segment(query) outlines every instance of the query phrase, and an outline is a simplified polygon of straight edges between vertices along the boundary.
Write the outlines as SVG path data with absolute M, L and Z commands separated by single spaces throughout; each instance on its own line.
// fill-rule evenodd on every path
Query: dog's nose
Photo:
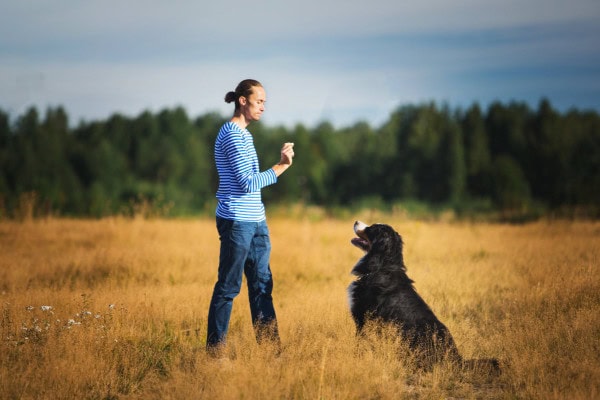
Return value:
M 356 220 L 354 224 L 354 230 L 355 232 L 362 231 L 368 227 L 366 224 L 361 221 Z

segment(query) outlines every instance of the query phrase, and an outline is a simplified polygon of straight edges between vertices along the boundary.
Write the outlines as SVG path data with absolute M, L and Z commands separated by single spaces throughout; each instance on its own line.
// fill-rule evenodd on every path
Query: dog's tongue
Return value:
M 351 239 L 351 242 L 354 246 L 359 247 L 359 248 L 364 250 L 368 248 L 368 242 L 365 240 L 361 238 L 357 237 Z

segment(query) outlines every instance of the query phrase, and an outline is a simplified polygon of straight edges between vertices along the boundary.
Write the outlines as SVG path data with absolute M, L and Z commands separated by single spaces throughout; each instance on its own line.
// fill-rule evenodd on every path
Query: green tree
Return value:
M 416 177 L 416 171 L 418 167 L 417 158 L 411 151 L 408 142 L 409 135 L 411 131 L 411 127 L 418 114 L 418 108 L 414 106 L 404 106 L 399 108 L 391 114 L 390 120 L 382 126 L 381 130 L 385 132 L 384 136 L 393 136 L 394 140 L 390 143 L 390 147 L 393 151 L 388 162 L 387 169 L 389 173 L 387 177 L 388 198 L 393 199 L 416 199 L 418 196 L 418 187 Z
M 458 204 L 464 197 L 467 183 L 467 179 L 463 133 L 457 121 L 449 116 L 447 111 L 442 115 L 445 120 L 445 129 L 443 133 L 444 136 L 442 146 L 440 149 L 440 158 L 442 165 L 447 171 L 446 179 L 448 192 L 447 199 L 453 204 Z
M 563 124 L 563 120 L 557 112 L 553 109 L 548 100 L 542 99 L 534 119 L 534 125 L 529 137 L 529 144 L 532 163 L 528 169 L 534 196 L 538 198 L 543 199 L 553 207 L 557 207 L 568 199 L 568 185 L 571 156 L 573 149 L 573 144 L 570 137 L 570 133 Z
M 12 144 L 10 127 L 8 114 L 0 110 L 0 219 L 6 217 L 7 209 L 7 203 L 13 195 L 11 186 L 9 182 L 10 152 L 10 148 Z
M 493 196 L 497 206 L 503 210 L 507 210 L 524 211 L 531 202 L 530 189 L 528 182 L 520 166 L 511 156 L 505 155 L 500 155 L 494 159 L 492 176 L 493 182 Z
M 486 119 L 486 130 L 489 134 L 490 151 L 493 157 L 502 154 L 511 154 L 514 159 L 520 163 L 527 158 L 528 154 L 527 139 L 528 127 L 531 117 L 531 113 L 527 105 L 523 103 L 512 102 L 507 107 L 497 102 L 489 107 Z
M 594 112 L 580 112 L 573 110 L 567 115 L 565 125 L 568 129 L 568 135 L 572 142 L 571 149 L 566 162 L 567 168 L 567 175 L 563 183 L 565 190 L 565 204 L 571 206 L 586 206 L 596 216 L 600 215 L 600 117 Z
M 216 113 L 209 113 L 197 118 L 194 124 L 196 128 L 197 138 L 202 144 L 205 150 L 206 156 L 200 153 L 193 155 L 192 162 L 198 165 L 201 171 L 208 171 L 206 176 L 194 175 L 194 179 L 202 179 L 197 182 L 197 190 L 202 191 L 203 202 L 213 199 L 218 187 L 218 174 L 214 162 L 214 145 L 220 128 L 226 119 Z
M 462 128 L 464 135 L 465 158 L 468 193 L 472 196 L 478 198 L 483 198 L 489 196 L 490 190 L 491 155 L 490 152 L 488 135 L 485 127 L 485 123 L 479 105 L 475 104 L 468 109 L 462 119 Z
M 446 107 L 439 111 L 434 103 L 419 107 L 409 120 L 402 151 L 403 161 L 411 171 L 412 182 L 406 179 L 402 182 L 408 185 L 415 184 L 418 198 L 422 200 L 437 203 L 448 201 L 459 201 L 462 197 L 465 189 L 466 175 L 466 169 L 464 163 L 464 150 L 462 132 L 459 126 Z
M 556 209 L 582 207 L 593 215 L 600 214 L 600 119 L 597 113 L 572 110 L 564 116 L 552 108 L 549 101 L 543 99 L 534 113 L 523 103 L 492 104 L 485 115 L 476 103 L 464 112 L 429 104 L 403 106 L 394 111 L 387 122 L 376 130 L 363 121 L 338 130 L 326 121 L 311 129 L 299 124 L 292 129 L 253 124 L 252 131 L 263 170 L 278 161 L 278 150 L 284 141 L 296 142 L 295 165 L 278 184 L 263 193 L 266 201 L 294 201 L 329 206 L 358 204 L 380 207 L 398 200 L 412 198 L 431 203 L 450 202 L 458 206 L 464 197 L 493 200 L 498 208 L 521 211 L 530 204 L 542 203 Z M 79 215 L 106 215 L 121 211 L 141 196 L 147 200 L 173 203 L 175 214 L 196 212 L 214 205 L 214 196 L 218 183 L 213 154 L 214 141 L 224 118 L 217 114 L 206 114 L 191 121 L 183 108 L 165 109 L 156 114 L 146 111 L 132 119 L 116 113 L 104 121 L 81 122 L 77 128 L 70 129 L 66 111 L 60 107 L 47 109 L 43 118 L 33 106 L 11 123 L 6 113 L 0 112 L 0 209 L 14 210 L 22 193 L 36 192 L 41 205 L 48 211 Z
M 304 187 L 308 186 L 303 194 L 304 201 L 308 203 L 319 204 L 327 204 L 331 202 L 330 188 L 333 183 L 331 179 L 331 172 L 338 163 L 337 157 L 341 151 L 335 138 L 335 128 L 329 123 L 325 122 L 316 126 L 310 141 L 310 147 L 300 149 L 299 158 L 303 157 L 302 152 L 307 151 L 310 158 L 307 163 L 311 166 L 306 182 L 302 182 Z
M 165 176 L 166 194 L 166 200 L 173 202 L 177 209 L 186 213 L 202 209 L 205 205 L 214 195 L 211 184 L 211 177 L 213 168 L 211 145 L 207 143 L 207 137 L 213 134 L 213 132 L 207 132 L 207 127 L 203 127 L 199 120 L 192 122 L 183 108 L 179 107 L 167 113 L 163 112 L 159 117 L 163 139 L 168 150 L 165 155 L 163 172 Z M 208 115 L 203 122 L 210 124 L 214 118 Z
M 334 198 L 332 199 L 334 204 L 348 205 L 369 199 L 382 197 L 379 192 L 381 174 L 380 170 L 384 157 L 380 154 L 373 154 L 377 137 L 376 132 L 372 130 L 370 126 L 364 122 L 359 122 L 354 125 L 341 131 L 337 139 L 343 141 L 346 151 L 341 156 L 338 163 L 332 171 L 333 175 Z

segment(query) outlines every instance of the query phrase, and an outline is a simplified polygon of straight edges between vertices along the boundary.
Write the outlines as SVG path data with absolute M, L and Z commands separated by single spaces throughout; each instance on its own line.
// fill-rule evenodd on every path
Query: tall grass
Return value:
M 390 223 L 403 235 L 409 276 L 416 281 L 416 288 L 451 331 L 465 358 L 495 357 L 502 360 L 504 374 L 495 379 L 463 372 L 450 365 L 439 365 L 430 372 L 415 371 L 413 360 L 398 355 L 403 344 L 389 331 L 368 334 L 368 340 L 357 340 L 347 306 L 346 289 L 352 278 L 348 272 L 362 254 L 348 243 L 352 235 L 352 220 L 271 217 L 269 221 L 273 245 L 272 268 L 275 279 L 274 296 L 283 348 L 278 356 L 268 345 L 258 346 L 254 340 L 245 288 L 235 301 L 227 350 L 228 361 L 210 359 L 204 352 L 208 304 L 216 276 L 219 243 L 213 220 L 156 220 L 113 218 L 98 220 L 49 219 L 0 222 L 0 295 L 2 314 L 0 333 L 0 398 L 44 399 L 65 398 L 113 399 L 139 398 L 172 399 L 204 398 L 227 399 L 411 399 L 468 398 L 583 399 L 600 398 L 600 223 L 542 222 L 520 225 L 420 222 L 378 215 L 376 219 Z M 365 222 L 374 222 L 374 215 L 362 215 Z

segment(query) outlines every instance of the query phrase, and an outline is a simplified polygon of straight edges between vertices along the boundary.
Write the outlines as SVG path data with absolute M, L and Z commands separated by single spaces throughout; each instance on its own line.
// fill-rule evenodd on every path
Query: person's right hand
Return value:
M 294 148 L 294 143 L 288 142 L 283 145 L 283 146 L 281 150 L 281 157 L 280 164 L 284 165 L 291 166 L 293 161 L 294 153 L 293 146 Z

